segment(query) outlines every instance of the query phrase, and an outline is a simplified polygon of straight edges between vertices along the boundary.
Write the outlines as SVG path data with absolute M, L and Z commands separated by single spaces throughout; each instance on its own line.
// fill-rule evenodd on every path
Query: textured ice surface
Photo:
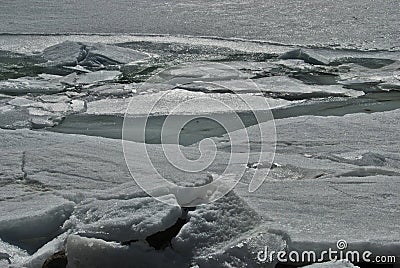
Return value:
M 101 5 L 85 0 L 76 5 L 62 3 L 56 6 L 47 6 L 41 3 L 34 6 L 27 6 L 25 1 L 19 0 L 11 2 L 5 2 L 1 14 L 0 32 L 17 33 L 129 33 L 139 33 L 231 37 L 307 45 L 358 48 L 399 49 L 397 2 L 390 1 L 386 2 L 341 0 L 337 2 L 326 2 L 304 1 L 294 2 L 289 0 L 279 1 L 229 2 L 229 9 L 225 3 L 210 3 L 204 0 L 190 3 L 180 0 L 175 0 L 166 5 L 166 3 L 142 1 L 133 5 L 130 1 L 124 0 L 117 5 L 111 2 Z M 19 18 L 19 23 L 11 23 L 15 18 Z M 99 40 L 109 37 L 103 34 Z M 55 24 L 54 14 L 58 16 Z M 55 38 L 50 35 L 49 39 Z
M 246 175 L 235 191 L 217 202 L 201 207 L 190 213 L 191 219 L 172 242 L 173 248 L 161 253 L 156 252 L 144 242 L 133 243 L 130 247 L 98 239 L 75 236 L 68 239 L 67 250 L 71 265 L 77 265 L 78 261 L 90 264 L 101 262 L 108 263 L 132 264 L 132 254 L 147 264 L 154 261 L 172 259 L 179 263 L 193 263 L 210 267 L 223 263 L 228 263 L 233 266 L 252 263 L 257 267 L 254 252 L 261 250 L 266 244 L 277 250 L 288 244 L 290 249 L 306 250 L 312 248 L 323 250 L 330 246 L 334 247 L 337 239 L 347 239 L 350 249 L 372 249 L 375 254 L 393 252 L 398 252 L 399 240 L 395 235 L 397 230 L 398 176 L 380 175 L 366 172 L 363 177 L 343 176 L 345 172 L 361 168 L 387 170 L 398 173 L 399 167 L 397 119 L 399 114 L 396 110 L 391 112 L 349 115 L 342 117 L 319 117 L 307 116 L 276 121 L 279 139 L 277 154 L 271 175 L 276 181 L 266 181 L 259 190 L 251 194 L 247 193 L 248 179 Z M 76 231 L 84 236 L 102 238 L 110 241 L 139 238 L 169 225 L 179 216 L 178 210 L 167 210 L 144 195 L 131 179 L 124 163 L 120 141 L 95 137 L 34 132 L 25 130 L 11 131 L 1 131 L 4 151 L 2 162 L 6 168 L 2 175 L 6 184 L 2 187 L 2 209 L 13 209 L 12 202 L 17 202 L 20 216 L 12 219 L 16 229 L 28 220 L 30 225 L 36 226 L 35 216 L 43 219 L 54 228 L 64 226 L 66 230 Z M 46 209 L 25 210 L 20 200 L 30 201 L 36 197 L 36 206 L 43 205 Z M 66 224 L 62 223 L 69 217 L 56 216 L 61 208 L 68 208 L 73 217 Z M 36 258 L 32 257 L 28 262 L 43 260 L 51 251 L 43 248 Z M 29 237 L 36 237 L 41 228 L 19 230 L 29 232 Z M 218 146 L 224 149 L 223 138 L 216 138 Z M 221 163 L 228 154 L 222 151 L 218 158 Z M 252 165 L 248 170 L 249 175 L 254 168 L 262 168 L 262 165 Z M 48 203 L 51 198 L 58 201 L 54 208 Z M 379 127 L 385 127 L 385 139 L 383 139 Z M 45 232 L 46 242 L 59 235 L 50 236 Z M 58 251 L 60 243 L 54 241 L 54 251 Z M 213 172 L 219 173 L 222 167 L 217 165 Z M 149 220 L 140 224 L 140 216 Z M 164 268 L 170 265 L 170 261 L 164 261 Z M 1 220 L 6 222 L 10 219 L 3 216 Z M 77 204 L 73 210 L 71 205 L 71 201 Z M 257 134 L 250 128 L 250 135 Z M 57 213 L 48 214 L 56 209 Z M 154 152 L 157 156 L 157 145 Z
M 117 140 L 108 140 L 100 138 L 71 135 L 66 136 L 58 134 L 53 134 L 33 132 L 24 130 L 18 131 L 7 131 L 1 130 L 2 142 L 2 147 L 9 153 L 11 157 L 15 158 L 18 153 L 20 155 L 18 165 L 22 167 L 22 155 L 24 158 L 24 170 L 27 174 L 28 179 L 33 180 L 55 190 L 59 190 L 67 195 L 74 194 L 67 189 L 75 189 L 83 192 L 92 190 L 95 192 L 113 186 L 117 186 L 123 183 L 131 181 L 127 168 L 125 167 L 121 142 Z M 69 150 L 64 150 L 67 143 Z
M 71 264 L 85 256 L 96 256 L 108 248 L 121 258 L 121 264 L 128 265 L 132 260 L 126 252 L 134 252 L 145 257 L 160 255 L 145 244 L 140 246 L 146 236 L 165 229 L 174 224 L 181 213 L 180 208 L 163 205 L 148 197 L 138 188 L 128 174 L 124 163 L 120 141 L 101 138 L 36 132 L 24 130 L 8 131 L 1 131 L 4 150 L 8 152 L 3 158 L 3 163 L 9 163 L 8 172 L 4 174 L 11 182 L 0 188 L 4 191 L 1 203 L 3 209 L 22 210 L 16 215 L 6 212 L 2 215 L 13 216 L 12 223 L 4 226 L 4 237 L 14 234 L 8 228 L 18 228 L 9 242 L 30 249 L 26 241 L 19 241 L 17 235 L 34 238 L 38 235 L 43 238 L 42 245 L 59 235 L 62 227 L 68 232 L 77 232 L 83 236 L 100 238 L 110 241 L 140 240 L 139 247 L 134 243 L 132 249 L 101 240 L 88 240 L 94 241 L 93 246 L 86 249 L 85 244 L 68 242 L 67 251 L 71 252 Z M 200 263 L 211 263 L 203 251 L 207 248 L 218 248 L 217 254 L 221 260 L 229 260 L 234 263 L 239 257 L 244 263 L 248 259 L 254 260 L 254 255 L 236 249 L 241 240 L 250 241 L 248 247 L 253 249 L 264 241 L 252 237 L 264 231 L 263 227 L 253 232 L 252 228 L 257 225 L 258 216 L 236 195 L 231 194 L 222 201 L 200 209 L 192 215 L 193 219 L 177 241 L 175 246 L 181 250 L 168 253 L 174 255 L 173 262 L 182 258 L 186 264 L 195 259 Z M 58 251 L 63 243 L 64 237 L 60 237 L 46 245 L 26 261 L 28 267 L 34 267 L 53 251 Z M 277 248 L 283 242 L 277 237 L 271 240 Z M 198 252 L 192 257 L 187 255 L 188 249 L 195 245 L 192 252 Z M 82 262 L 96 262 L 102 259 L 84 258 Z M 9 218 L 2 216 L 0 222 L 10 222 Z M 251 236 L 240 236 L 241 232 L 251 232 Z M 108 257 L 106 263 L 117 260 Z M 171 267 L 175 264 L 169 261 L 166 267 Z M 35 207 L 28 203 L 34 199 Z M 225 216 L 231 219 L 228 223 L 224 220 Z M 103 245 L 98 249 L 96 241 Z M 142 157 L 137 155 L 137 161 L 141 161 Z M 191 179 L 199 181 L 197 175 Z M 190 184 L 190 178 L 183 183 Z M 36 228 L 26 228 L 27 224 Z M 26 208 L 21 201 L 27 202 Z M 67 143 L 69 150 L 65 151 Z M 20 177 L 14 178 L 18 173 Z M 204 237 L 204 231 L 208 237 Z
M 400 168 L 398 120 L 400 114 L 398 109 L 394 111 L 367 115 L 363 114 L 347 115 L 343 117 L 301 117 L 276 121 L 278 132 L 278 141 L 277 154 L 274 161 L 278 164 L 270 172 L 270 182 L 266 182 L 254 193 L 247 193 L 247 184 L 239 184 L 236 190 L 252 208 L 261 215 L 266 215 L 271 218 L 270 227 L 285 231 L 290 238 L 289 246 L 295 249 L 304 250 L 312 246 L 321 250 L 329 245 L 334 247 L 334 242 L 344 238 L 349 244 L 349 249 L 372 250 L 375 254 L 392 252 L 398 255 L 400 244 L 396 230 L 399 226 L 398 219 L 399 188 L 400 184 L 398 173 Z M 384 128 L 384 139 L 381 135 Z

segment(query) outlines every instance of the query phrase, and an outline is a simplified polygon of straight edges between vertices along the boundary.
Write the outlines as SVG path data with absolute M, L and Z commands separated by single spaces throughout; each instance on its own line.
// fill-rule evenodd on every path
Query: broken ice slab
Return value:
M 18 261 L 14 263 L 23 263 L 26 268 L 48 267 L 46 262 L 46 264 L 45 265 L 46 260 L 50 259 L 53 255 L 59 252 L 63 252 L 65 248 L 65 242 L 68 236 L 68 234 L 67 233 L 63 233 L 58 236 L 44 245 L 33 254 L 24 258 L 23 261 Z
M 82 236 L 98 238 L 108 241 L 117 241 L 121 242 L 133 240 L 144 240 L 148 236 L 164 230 L 173 225 L 181 215 L 181 209 L 178 205 L 173 206 L 162 203 L 151 197 L 139 197 L 127 200 L 121 199 L 105 199 L 100 200 L 94 199 L 88 199 L 82 202 L 77 206 L 69 220 L 64 224 L 64 228 L 71 229 Z M 169 198 L 174 199 L 171 195 Z
M 42 52 L 42 57 L 46 60 L 48 60 L 48 65 L 52 65 L 63 66 L 61 65 L 73 66 L 78 65 L 92 67 L 101 67 L 111 65 L 118 65 L 143 60 L 149 58 L 149 54 L 137 51 L 127 48 L 119 47 L 114 45 L 110 45 L 99 43 L 85 43 L 69 41 L 64 42 L 47 48 Z
M 183 64 L 178 66 L 170 68 L 160 73 L 155 77 L 152 78 L 149 82 L 153 83 L 160 82 L 173 85 L 177 85 L 190 82 L 197 81 L 206 81 L 210 82 L 215 81 L 237 79 L 245 79 L 250 77 L 250 75 L 242 71 L 233 68 L 227 65 L 219 63 L 205 62 L 199 62 L 195 63 Z
M 324 55 L 319 54 L 315 51 L 303 49 L 294 49 L 294 50 L 287 52 L 283 54 L 278 58 L 283 59 L 298 59 L 310 64 L 321 65 L 327 65 L 330 63 L 328 59 L 323 56 Z
M 62 84 L 71 87 L 78 87 L 78 88 L 82 86 L 88 87 L 93 86 L 99 84 L 103 84 L 107 82 L 111 82 L 116 80 L 120 77 L 121 73 L 121 72 L 117 71 L 113 71 L 101 70 L 100 71 L 96 71 L 87 73 L 83 73 L 78 75 L 77 73 L 72 73 L 63 77 L 60 78 L 59 81 Z
M 73 209 L 74 203 L 49 193 L 41 193 L 38 190 L 38 193 L 28 194 L 1 201 L 0 234 L 2 240 L 17 246 L 30 252 L 34 252 L 44 244 L 51 240 L 56 236 L 61 233 L 61 226 L 71 213 Z
M 223 249 L 229 244 L 238 243 L 243 239 L 250 238 L 253 234 L 249 234 L 255 229 L 266 232 L 269 230 L 260 227 L 261 219 L 256 211 L 252 210 L 245 202 L 235 194 L 231 192 L 217 201 L 197 207 L 195 211 L 190 212 L 190 221 L 186 224 L 173 242 L 173 246 L 175 250 L 183 255 L 189 255 L 194 253 L 197 258 L 206 258 L 209 253 L 218 253 L 214 249 Z M 242 252 L 247 255 L 250 252 Z M 268 216 L 264 219 L 268 221 Z M 246 232 L 249 236 L 245 236 Z
M 4 128 L 9 128 L 13 129 L 22 128 L 40 128 L 51 127 L 59 123 L 66 115 L 83 112 L 86 110 L 86 103 L 84 100 L 72 99 L 63 94 L 56 94 L 54 95 L 44 95 L 36 96 L 26 95 L 13 98 L 11 97 L 5 100 L 6 102 L 0 106 L 0 114 L 5 115 L 0 118 L 0 126 Z
M 99 71 L 88 73 L 83 74 L 78 76 L 75 82 L 77 84 L 82 84 L 87 85 L 99 83 L 99 82 L 114 81 L 121 75 L 121 72 L 117 71 L 106 71 L 103 70 Z
M 61 76 L 44 74 L 37 77 L 23 77 L 15 79 L 11 79 L 2 81 L 0 81 L 0 93 L 12 95 L 20 95 L 29 93 L 38 94 L 52 94 L 64 91 L 64 85 L 60 81 Z
M 2 141 L 3 150 L 9 152 L 1 160 L 5 163 L 9 163 L 14 159 L 18 158 L 18 152 L 24 152 L 24 171 L 28 174 L 28 178 L 57 191 L 59 190 L 61 195 L 66 194 L 71 197 L 80 192 L 90 192 L 90 189 L 97 191 L 119 185 L 120 183 L 133 182 L 125 165 L 122 150 L 121 142 L 117 140 L 75 135 L 65 135 L 53 133 L 46 133 L 27 130 L 21 130 L 11 131 L 0 130 Z M 68 153 L 64 152 L 66 147 L 68 147 Z M 10 169 L 17 168 L 10 165 Z M 21 167 L 22 160 L 18 163 Z
M 216 81 L 212 83 L 198 82 L 193 82 L 179 85 L 178 88 L 190 91 L 209 93 L 213 92 L 218 93 L 235 93 L 239 94 L 250 93 L 262 93 L 274 98 L 280 98 L 288 100 L 297 100 L 315 98 L 340 97 L 356 97 L 364 95 L 364 93 L 359 91 L 344 88 L 339 85 L 309 85 L 302 83 L 295 79 L 284 76 L 274 76 L 248 80 L 238 80 Z
M 90 95 L 92 95 L 104 97 L 120 97 L 129 96 L 135 93 L 136 91 L 137 85 L 135 84 L 105 84 L 107 85 L 102 85 L 85 89 Z

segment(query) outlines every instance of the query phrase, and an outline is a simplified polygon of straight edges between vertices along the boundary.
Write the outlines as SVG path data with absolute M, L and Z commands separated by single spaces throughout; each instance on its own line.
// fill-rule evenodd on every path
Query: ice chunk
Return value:
M 61 227 L 64 222 L 72 212 L 75 203 L 63 199 L 52 194 L 44 193 L 40 193 L 17 197 L 9 200 L 1 201 L 0 233 L 0 237 L 4 240 L 32 252 L 44 244 L 49 241 L 61 231 Z
M 121 74 L 121 72 L 117 71 L 106 71 L 103 70 L 99 71 L 83 74 L 77 77 L 76 83 L 79 84 L 95 84 L 100 82 L 111 81 L 116 80 Z
M 78 205 L 71 217 L 64 225 L 65 228 L 71 228 L 76 232 L 84 236 L 99 238 L 109 241 L 118 241 L 143 240 L 148 236 L 157 232 L 162 231 L 172 226 L 181 215 L 181 210 L 179 206 L 171 206 L 160 202 L 150 197 L 141 197 L 127 200 L 115 199 L 103 200 L 89 199 Z
M 106 84 L 108 85 L 103 85 L 96 87 L 92 87 L 86 90 L 91 95 L 106 97 L 110 96 L 117 97 L 128 96 L 135 92 L 134 86 L 130 85 L 116 84 Z
M 24 97 L 17 97 L 13 99 L 9 100 L 11 101 L 6 102 L 11 105 L 16 106 L 22 107 L 31 106 L 36 103 L 35 101 Z
M 285 53 L 278 58 L 283 59 L 298 59 L 302 60 L 307 63 L 311 64 L 320 65 L 327 65 L 330 63 L 328 59 L 325 58 L 321 55 L 314 51 L 302 49 L 295 49 L 293 50 Z
M 103 85 L 96 87 L 92 87 L 86 90 L 88 91 L 90 95 L 95 95 L 107 97 L 108 96 L 118 97 L 131 95 L 136 92 L 135 89 L 136 87 L 134 83 L 134 85 L 126 84 L 106 84 L 108 85 Z
M 63 233 L 49 242 L 47 243 L 32 255 L 25 259 L 23 263 L 24 263 L 24 267 L 29 268 L 33 268 L 42 267 L 46 260 L 54 254 L 54 253 L 59 252 L 65 249 L 65 245 L 68 235 L 67 233 Z
M 84 46 L 79 43 L 70 41 L 66 41 L 64 42 L 44 49 L 43 54 L 43 58 L 55 64 L 60 65 L 77 65 L 81 61 L 87 56 L 87 52 L 84 48 Z
M 146 59 L 150 56 L 149 54 L 122 47 L 100 43 L 91 43 L 86 45 L 85 49 L 88 51 L 86 58 L 80 63 L 84 66 L 111 65 L 120 64 L 125 64 L 140 61 Z
M 100 71 L 96 71 L 82 74 L 78 75 L 75 73 L 73 73 L 59 79 L 59 82 L 68 86 L 79 87 L 83 85 L 88 85 L 97 84 L 101 83 L 108 82 L 115 80 L 121 75 L 121 72 L 117 71 L 113 71 L 101 70 Z
M 199 207 L 194 211 L 190 213 L 190 221 L 184 226 L 179 234 L 173 242 L 173 247 L 179 252 L 184 255 L 197 254 L 206 254 L 206 252 L 211 250 L 211 247 L 220 244 L 225 244 L 246 232 L 254 228 L 260 223 L 260 219 L 256 212 L 254 211 L 235 194 L 231 193 L 216 201 Z

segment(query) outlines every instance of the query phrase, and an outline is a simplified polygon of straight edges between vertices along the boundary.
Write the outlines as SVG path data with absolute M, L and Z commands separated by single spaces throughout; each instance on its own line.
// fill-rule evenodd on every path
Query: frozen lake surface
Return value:
M 318 254 L 329 248 L 336 249 L 338 240 L 347 240 L 348 250 L 371 251 L 374 255 L 394 255 L 400 260 L 399 212 L 400 196 L 400 94 L 399 3 L 394 1 L 133 1 L 40 1 L 4 0 L 0 7 L 0 267 L 38 267 L 59 261 L 70 267 L 275 267 L 279 262 L 264 263 L 257 259 L 257 253 L 265 249 L 304 252 L 312 249 Z M 199 187 L 205 191 L 182 192 L 175 188 L 152 184 L 151 192 L 160 202 L 148 195 L 131 176 L 152 180 L 155 176 L 147 167 L 149 159 L 164 178 L 180 187 Z M 166 147 L 178 149 L 190 160 L 204 163 L 216 149 L 214 161 L 205 169 L 195 172 L 177 168 L 165 154 Z M 229 183 L 238 176 L 235 170 L 243 170 L 238 183 L 229 193 L 212 203 L 202 204 L 226 188 L 213 187 L 213 182 Z M 311 265 L 313 267 L 355 267 L 344 260 Z M 264 181 L 255 192 L 248 192 L 253 176 L 263 176 Z M 177 137 L 174 127 L 180 122 L 186 122 Z M 263 129 L 271 130 L 269 138 L 262 137 Z M 229 162 L 233 167 L 230 174 L 224 171 Z M 147 155 L 138 152 L 145 145 Z M 230 124 L 238 119 L 242 124 Z
M 213 1 L 209 0 L 193 1 L 172 0 L 168 1 L 112 1 L 98 0 L 64 1 L 38 0 L 30 1 L 28 6 L 24 0 L 2 0 L 0 12 L 0 33 L 136 33 L 227 37 L 243 38 L 270 41 L 288 44 L 345 46 L 358 48 L 399 49 L 399 3 L 395 0 L 381 1 L 351 0 L 329 1 L 303 0 L 243 1 Z

